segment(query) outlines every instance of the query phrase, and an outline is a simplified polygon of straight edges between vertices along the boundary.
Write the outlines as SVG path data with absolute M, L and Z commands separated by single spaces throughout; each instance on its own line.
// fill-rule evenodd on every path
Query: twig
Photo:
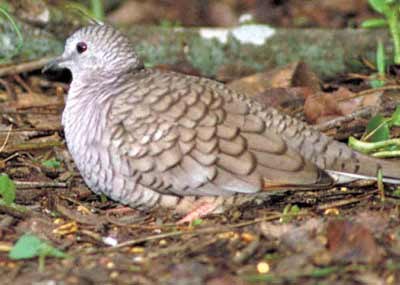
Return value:
M 368 116 L 366 115 L 371 115 L 372 109 L 371 107 L 367 107 L 360 110 L 358 110 L 350 114 L 332 119 L 332 120 L 316 125 L 315 128 L 321 132 L 326 131 L 333 128 L 338 127 L 345 122 L 348 122 L 353 120 L 359 117 Z
M 116 219 L 112 217 L 110 212 L 108 211 L 106 211 L 106 213 L 105 218 L 108 223 L 122 227 L 130 227 L 131 225 L 135 226 L 138 225 L 133 223 L 135 223 L 142 222 L 149 218 L 149 215 L 145 216 L 135 217 L 129 217 L 132 219 L 128 222 L 123 222 Z M 140 225 L 139 226 L 141 229 Z M 154 227 L 153 228 L 154 230 Z
M 23 136 L 37 136 L 61 130 L 61 128 L 39 128 L 35 129 L 29 128 L 18 128 L 20 129 L 15 129 L 11 132 L 14 133 L 18 133 Z M 7 130 L 0 130 L 0 133 L 7 132 L 9 131 Z
M 24 218 L 30 216 L 32 212 L 27 208 L 13 203 L 11 205 L 7 205 L 3 200 L 0 200 L 0 212 L 5 213 L 11 216 L 18 218 Z
M 152 259 L 162 256 L 173 254 L 175 254 L 179 252 L 183 252 L 187 253 L 189 251 L 193 252 L 195 250 L 198 248 L 204 247 L 204 243 L 199 246 L 198 247 L 197 245 L 195 249 L 193 249 L 193 244 L 188 243 L 184 243 L 184 244 L 173 245 L 166 247 L 168 248 L 159 249 L 156 251 L 149 252 L 146 256 L 147 258 Z M 216 239 L 214 239 L 210 241 L 205 242 L 206 246 L 212 244 L 213 242 L 214 244 Z
M 332 203 L 326 203 L 318 206 L 317 209 L 318 210 L 322 210 L 322 211 L 330 208 L 334 208 L 341 207 L 351 204 L 358 203 L 366 199 L 370 198 L 371 195 L 377 192 L 378 191 L 372 191 L 369 193 L 361 197 L 356 197 L 348 199 L 341 200 L 339 201 L 335 201 Z
M 69 186 L 68 183 L 63 182 L 47 181 L 40 182 L 32 181 L 14 181 L 14 182 L 18 189 L 23 189 L 42 188 L 66 188 Z
M 29 72 L 35 70 L 40 69 L 45 65 L 49 63 L 53 58 L 49 58 L 48 57 L 29 62 L 26 62 L 15 65 L 0 68 L 0 77 L 2 77 L 21 73 L 25 72 Z
M 1 147 L 0 148 L 0 154 L 3 151 L 9 139 L 12 129 L 13 125 L 10 125 L 9 129 L 8 129 L 6 137 Z
M 386 91 L 391 90 L 398 90 L 400 89 L 400 85 L 388 85 L 386 86 L 385 86 L 377 88 L 373 88 L 361 91 L 352 96 L 345 98 L 339 99 L 338 102 L 342 102 L 350 100 L 368 95 Z
M 18 74 L 15 74 L 13 77 L 15 81 L 21 85 L 25 90 L 28 94 L 32 94 L 33 93 L 31 88 L 26 84 Z
M 89 225 L 93 226 L 97 226 L 103 223 L 104 223 L 104 219 L 100 219 L 95 215 L 83 215 L 71 210 L 57 202 L 56 206 L 56 210 L 65 216 L 72 220 L 81 224 Z
M 233 261 L 238 264 L 242 264 L 243 263 L 251 257 L 256 251 L 259 247 L 260 241 L 259 237 L 258 237 L 254 240 L 242 250 L 235 254 Z
M 223 232 L 231 231 L 232 229 L 237 228 L 243 227 L 259 223 L 265 221 L 269 221 L 276 220 L 282 217 L 282 214 L 274 214 L 270 216 L 257 219 L 236 224 L 217 228 L 213 227 L 200 229 L 193 231 L 176 231 L 154 235 L 147 236 L 142 238 L 135 239 L 126 241 L 115 246 L 110 248 L 102 249 L 105 251 L 114 251 L 121 248 L 149 241 L 163 239 L 169 237 L 173 237 L 185 235 L 196 236 L 202 234 L 209 234 Z
M 384 202 L 385 200 L 385 191 L 383 181 L 383 176 L 382 169 L 379 169 L 378 172 L 377 177 L 377 181 L 378 191 L 380 198 L 381 202 Z
M 3 152 L 8 153 L 21 151 L 36 150 L 48 148 L 55 147 L 63 146 L 63 143 L 58 141 L 51 141 L 47 142 L 29 143 L 22 143 L 18 145 L 14 145 L 7 147 L 3 150 Z
M 2 79 L 0 79 L 0 84 L 3 85 L 7 93 L 10 97 L 10 98 L 15 99 L 16 99 L 16 97 L 15 93 L 14 93 L 9 85 L 9 84 L 6 80 Z
M 0 229 L 9 229 L 11 227 L 15 220 L 12 216 L 5 216 L 5 218 L 4 216 L 0 222 Z

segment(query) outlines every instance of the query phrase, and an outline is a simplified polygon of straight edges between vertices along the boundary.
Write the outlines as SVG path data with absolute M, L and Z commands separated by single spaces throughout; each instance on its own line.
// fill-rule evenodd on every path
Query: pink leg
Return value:
M 191 224 L 194 220 L 207 216 L 207 215 L 212 213 L 220 204 L 215 202 L 205 202 L 203 201 L 197 205 L 193 206 L 195 207 L 176 223 L 179 224 L 177 225 L 187 223 Z

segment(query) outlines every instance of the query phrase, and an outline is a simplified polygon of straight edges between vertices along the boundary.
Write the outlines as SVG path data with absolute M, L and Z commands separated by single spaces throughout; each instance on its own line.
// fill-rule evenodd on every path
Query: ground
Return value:
M 0 269 L 4 284 L 60 284 L 55 282 L 66 284 L 255 284 L 273 280 L 277 284 L 291 282 L 310 284 L 396 284 L 399 279 L 400 254 L 399 199 L 393 186 L 385 185 L 385 197 L 378 190 L 375 182 L 364 181 L 331 189 L 297 192 L 290 191 L 274 194 L 269 199 L 246 204 L 222 214 L 195 221 L 192 225 L 175 226 L 179 217 L 171 212 L 161 209 L 145 213 L 127 208 L 92 193 L 84 184 L 65 146 L 59 120 L 63 104 L 63 95 L 68 85 L 47 80 L 38 71 L 24 75 L 13 75 L 2 79 L 2 129 L 0 137 L 2 143 L 0 166 L 17 184 L 16 204 L 27 209 L 23 212 L 14 207 L 0 206 L 1 262 Z M 9 260 L 8 253 L 20 236 L 27 232 L 31 233 L 69 255 L 63 259 L 47 257 L 43 268 L 39 269 L 38 259 Z M 272 71 L 278 74 L 291 72 L 295 65 Z M 326 86 L 349 85 L 349 80 L 344 83 L 330 83 Z M 286 96 L 294 89 L 287 87 Z M 337 136 L 341 136 L 339 129 L 335 128 Z M 267 93 L 269 100 L 275 95 Z
M 382 190 L 375 181 L 361 181 L 333 188 L 314 191 L 289 191 L 273 194 L 267 199 L 246 204 L 229 210 L 222 214 L 209 216 L 190 225 L 176 225 L 179 216 L 168 210 L 158 209 L 148 212 L 139 212 L 92 193 L 83 182 L 66 148 L 60 121 L 64 96 L 68 89 L 66 74 L 50 79 L 37 71 L 18 74 L 10 73 L 0 78 L 0 172 L 8 174 L 17 186 L 15 204 L 9 205 L 0 202 L 0 284 L 205 284 L 209 285 L 244 284 L 400 284 L 400 233 L 399 212 L 400 198 L 395 186 L 386 184 Z M 243 85 L 247 80 L 231 82 L 230 86 L 247 92 L 258 91 L 254 98 L 315 125 L 329 135 L 346 142 L 349 136 L 360 137 L 371 114 L 375 112 L 374 107 L 387 116 L 392 113 L 399 101 L 397 74 L 392 76 L 391 88 L 370 89 L 368 75 L 340 75 L 323 84 L 301 63 L 294 64 L 256 76 L 257 82 L 250 80 L 250 86 Z M 222 25 L 235 23 L 242 12 L 253 11 L 257 21 L 283 26 L 310 27 L 336 27 L 358 26 L 360 22 L 373 14 L 364 1 L 320 1 L 321 9 L 302 1 L 221 1 L 222 6 L 201 7 L 193 11 L 194 17 L 182 17 L 188 6 L 194 7 L 193 1 L 175 1 L 183 5 L 174 6 L 168 1 L 162 2 L 169 7 L 166 20 L 186 25 Z M 19 260 L 11 259 L 9 255 L 18 240 L 27 232 L 66 254 L 65 258 L 46 257 L 44 266 L 37 257 Z M 160 23 L 155 1 L 148 1 L 150 8 L 139 6 L 148 12 L 147 18 L 132 23 Z M 400 128 L 393 128 L 391 135 L 398 138 Z M 343 100 L 348 104 L 332 106 L 332 102 Z M 292 77 L 299 73 L 306 76 L 296 80 Z M 217 14 L 198 18 L 201 13 Z M 174 66 L 179 71 L 184 71 L 182 67 Z M 362 99 L 351 99 L 362 95 Z

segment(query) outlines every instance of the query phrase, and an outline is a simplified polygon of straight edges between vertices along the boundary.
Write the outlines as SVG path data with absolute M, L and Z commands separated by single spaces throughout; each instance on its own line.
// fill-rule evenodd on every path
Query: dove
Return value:
M 169 208 L 186 215 L 181 221 L 185 222 L 220 211 L 236 203 L 253 199 L 257 194 L 286 189 L 296 190 L 328 188 L 341 183 L 358 179 L 375 179 L 379 170 L 383 173 L 385 183 L 400 183 L 400 161 L 373 158 L 355 151 L 298 120 L 267 106 L 262 105 L 214 80 L 144 67 L 143 63 L 126 36 L 110 25 L 89 25 L 74 32 L 66 41 L 64 52 L 50 64 L 48 68 L 65 68 L 71 71 L 72 79 L 62 117 L 66 143 L 78 169 L 88 187 L 96 193 L 101 193 L 121 203 L 140 210 L 162 207 Z

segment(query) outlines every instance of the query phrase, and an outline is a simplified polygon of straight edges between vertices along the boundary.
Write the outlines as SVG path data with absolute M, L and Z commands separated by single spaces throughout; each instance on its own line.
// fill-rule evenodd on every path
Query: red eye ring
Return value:
M 78 44 L 77 42 L 76 49 L 79 54 L 80 54 L 86 51 L 87 49 L 87 44 L 84 42 L 79 42 Z

